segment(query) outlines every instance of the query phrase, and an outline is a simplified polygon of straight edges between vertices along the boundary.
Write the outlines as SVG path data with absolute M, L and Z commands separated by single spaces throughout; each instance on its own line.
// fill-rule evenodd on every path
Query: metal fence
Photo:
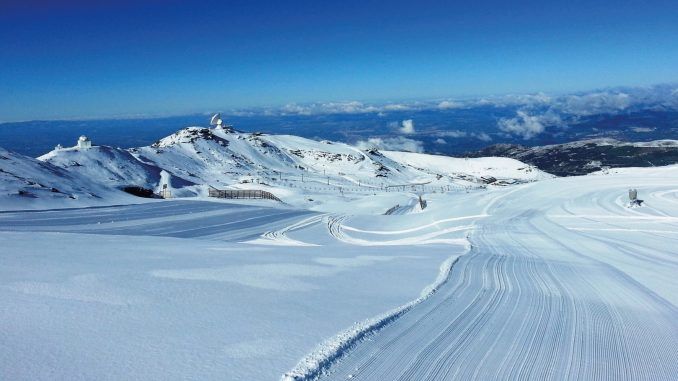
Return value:
M 267 191 L 261 190 L 221 190 L 214 188 L 210 187 L 208 193 L 209 197 L 223 198 L 230 199 L 266 199 L 278 201 L 282 201 L 271 193 Z

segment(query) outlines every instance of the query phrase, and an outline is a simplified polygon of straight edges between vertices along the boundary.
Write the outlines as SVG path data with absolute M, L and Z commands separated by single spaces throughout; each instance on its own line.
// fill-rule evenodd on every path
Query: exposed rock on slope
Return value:
M 499 156 L 513 158 L 538 167 L 543 170 L 559 176 L 581 175 L 601 170 L 605 167 L 639 167 L 662 166 L 678 163 L 678 141 L 672 140 L 661 140 L 649 142 L 637 143 L 622 142 L 611 139 L 594 139 L 562 144 L 534 147 L 526 147 L 518 145 L 500 144 L 490 146 L 482 150 L 470 153 L 469 157 Z

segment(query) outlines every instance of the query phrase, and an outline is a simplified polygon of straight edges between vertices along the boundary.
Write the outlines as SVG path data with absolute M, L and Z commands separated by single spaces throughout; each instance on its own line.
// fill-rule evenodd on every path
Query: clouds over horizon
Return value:
M 469 132 L 458 130 L 451 130 L 449 131 L 445 131 L 436 133 L 435 136 L 451 138 L 465 138 L 469 137 L 477 139 L 485 142 L 489 142 L 493 140 L 491 136 L 484 132 Z
M 339 102 L 316 103 L 304 104 L 291 103 L 278 108 L 270 108 L 264 109 L 263 113 L 270 115 L 278 115 L 282 116 L 301 115 L 308 116 L 312 115 L 345 114 L 367 114 L 372 113 L 376 114 L 395 111 L 402 111 L 411 109 L 414 105 L 403 103 L 368 104 L 358 101 L 341 101 Z
M 549 95 L 544 93 L 524 94 L 515 94 L 469 99 L 445 99 L 376 103 L 365 103 L 358 101 L 353 101 L 299 104 L 291 103 L 279 108 L 271 108 L 239 113 L 242 116 L 262 114 L 273 116 L 306 116 L 347 114 L 352 115 L 365 114 L 367 118 L 405 118 L 387 124 L 393 133 L 408 135 L 429 135 L 442 126 L 431 126 L 431 113 L 440 113 L 444 118 L 448 113 L 453 117 L 471 115 L 475 112 L 486 112 L 486 108 L 497 109 L 489 111 L 488 115 L 497 114 L 494 118 L 490 117 L 482 133 L 474 133 L 462 126 L 466 131 L 447 131 L 448 136 L 435 136 L 442 138 L 473 138 L 487 142 L 492 141 L 492 135 L 514 136 L 527 140 L 533 139 L 542 134 L 557 134 L 561 130 L 585 121 L 595 115 L 608 115 L 645 110 L 678 110 L 678 84 L 655 85 L 657 86 L 617 88 L 559 95 Z M 443 128 L 450 128 L 449 123 L 443 123 Z M 423 113 L 421 118 L 416 113 Z M 414 119 L 418 122 L 416 129 Z
M 406 119 L 408 120 L 404 120 L 401 122 L 401 126 L 398 130 L 400 133 L 405 134 L 413 134 L 416 132 L 414 127 L 414 123 L 412 119 Z
M 370 138 L 366 140 L 361 140 L 356 142 L 354 145 L 360 149 L 371 149 L 375 148 L 381 150 L 403 151 L 420 153 L 424 152 L 423 143 L 420 141 L 399 136 L 398 137 L 386 138 Z
M 449 109 L 463 108 L 464 107 L 463 103 L 456 101 L 449 100 L 445 100 L 438 103 L 437 108 L 442 110 Z
M 254 115 L 258 114 L 286 116 L 301 115 L 348 114 L 387 114 L 391 112 L 407 111 L 468 109 L 478 107 L 494 107 L 498 108 L 513 107 L 524 110 L 547 109 L 560 113 L 579 116 L 585 116 L 603 113 L 613 113 L 622 111 L 634 106 L 661 107 L 678 109 L 678 84 L 663 84 L 654 86 L 618 88 L 573 93 L 555 96 L 543 93 L 523 94 L 510 94 L 486 97 L 461 99 L 447 99 L 370 103 L 355 100 L 308 103 L 290 103 L 280 107 L 269 107 L 233 110 L 223 114 L 244 115 Z
M 509 96 L 506 104 L 513 102 L 518 107 L 515 117 L 498 119 L 497 126 L 501 131 L 529 140 L 545 132 L 551 128 L 564 128 L 571 124 L 576 124 L 586 117 L 605 114 L 615 115 L 623 112 L 646 109 L 678 109 L 678 85 L 660 85 L 649 87 L 627 88 L 565 95 L 557 97 L 539 96 Z
M 503 118 L 498 121 L 498 126 L 500 130 L 510 134 L 519 136 L 526 140 L 530 139 L 544 132 L 547 127 L 556 126 L 563 126 L 564 124 L 559 115 L 551 113 L 547 113 L 539 115 L 530 115 L 527 111 L 521 110 L 517 110 L 517 116 L 513 118 Z

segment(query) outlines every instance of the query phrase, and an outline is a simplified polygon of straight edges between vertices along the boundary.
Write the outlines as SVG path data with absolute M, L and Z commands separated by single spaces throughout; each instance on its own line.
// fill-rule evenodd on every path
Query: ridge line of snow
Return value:
M 301 360 L 291 371 L 287 372 L 281 377 L 281 381 L 308 381 L 313 380 L 322 375 L 324 371 L 344 355 L 348 350 L 367 336 L 373 334 L 392 323 L 416 306 L 435 294 L 439 288 L 447 282 L 452 269 L 461 256 L 469 252 L 471 247 L 467 239 L 466 250 L 464 254 L 452 256 L 447 259 L 440 265 L 438 275 L 434 282 L 425 287 L 418 298 L 375 317 L 356 323 L 351 327 L 326 340 L 320 344 L 310 353 Z

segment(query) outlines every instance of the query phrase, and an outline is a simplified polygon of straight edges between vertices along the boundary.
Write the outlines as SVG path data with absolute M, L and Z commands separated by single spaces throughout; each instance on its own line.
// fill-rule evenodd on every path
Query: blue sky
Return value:
M 369 101 L 448 97 L 453 98 L 493 94 L 535 92 L 564 92 L 619 85 L 631 86 L 678 81 L 678 1 L 383 1 L 184 1 L 168 0 L 134 1 L 9 0 L 0 2 L 0 121 L 35 119 L 174 114 L 320 101 L 355 100 Z

